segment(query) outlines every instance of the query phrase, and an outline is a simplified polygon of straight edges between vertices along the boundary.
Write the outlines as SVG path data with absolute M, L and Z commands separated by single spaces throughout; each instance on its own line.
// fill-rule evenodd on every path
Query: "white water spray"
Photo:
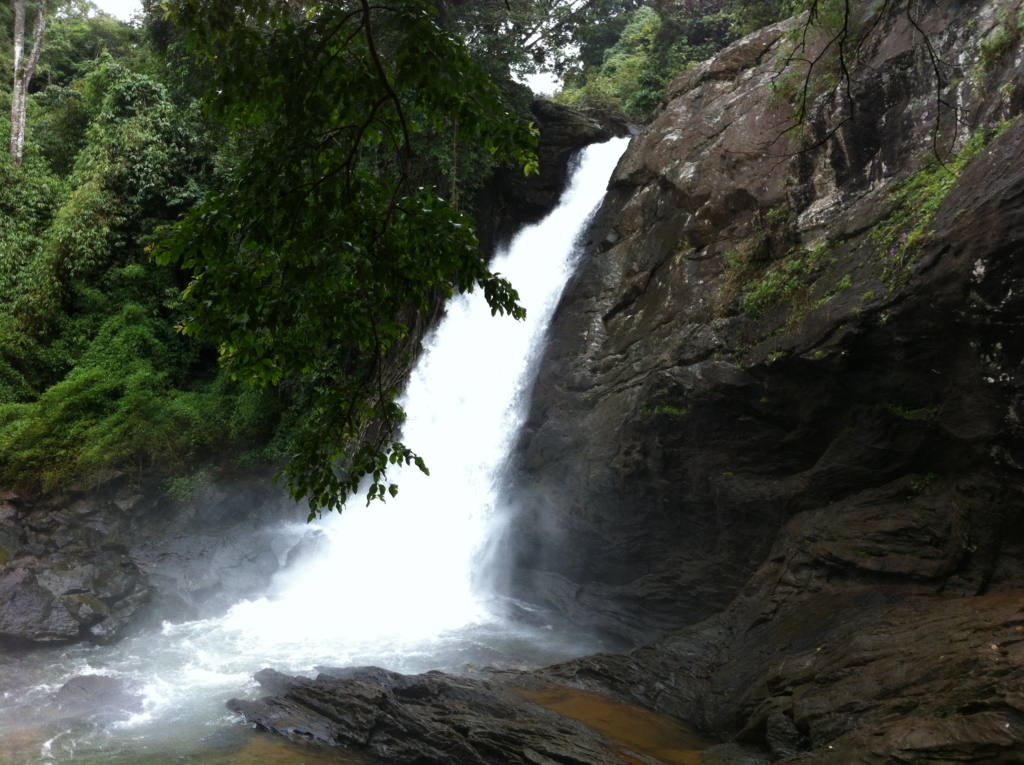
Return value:
M 586 149 L 558 208 L 539 224 L 523 230 L 491 266 L 512 282 L 528 312 L 526 322 L 492 316 L 481 292 L 455 297 L 437 329 L 429 335 L 402 402 L 407 414 L 402 440 L 425 458 L 431 470 L 429 478 L 414 468 L 402 469 L 393 477 L 402 489 L 396 499 L 366 507 L 356 500 L 342 515 L 330 515 L 318 524 L 329 542 L 321 553 L 278 577 L 273 592 L 263 599 L 237 604 L 223 618 L 166 626 L 161 635 L 138 635 L 110 648 L 75 647 L 43 669 L 19 668 L 39 683 L 10 704 L 0 697 L 0 715 L 18 705 L 27 716 L 73 674 L 97 670 L 125 677 L 146 690 L 146 711 L 121 728 L 132 732 L 113 747 L 108 739 L 93 744 L 106 752 L 97 762 L 128 763 L 139 740 L 181 742 L 223 715 L 223 700 L 251 689 L 251 674 L 265 665 L 292 672 L 311 672 L 316 665 L 374 664 L 410 673 L 433 668 L 456 669 L 467 661 L 487 661 L 490 657 L 550 661 L 573 652 L 564 645 L 537 648 L 548 637 L 531 628 L 508 625 L 487 611 L 485 599 L 473 590 L 474 574 L 495 515 L 497 483 L 523 416 L 523 391 L 529 387 L 533 361 L 575 261 L 575 242 L 604 194 L 608 179 L 628 141 L 618 139 Z M 56 748 L 64 739 L 54 738 L 45 745 Z

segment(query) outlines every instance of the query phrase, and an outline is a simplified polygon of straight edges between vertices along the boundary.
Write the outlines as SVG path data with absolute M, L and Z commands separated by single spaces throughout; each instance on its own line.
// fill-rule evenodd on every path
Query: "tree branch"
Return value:
M 411 146 L 407 123 L 400 99 L 391 84 L 381 61 L 375 45 L 370 18 L 370 8 L 367 0 L 360 0 L 364 11 L 364 26 L 369 51 L 373 60 L 379 79 L 383 88 L 395 105 L 396 111 L 403 131 L 405 160 L 402 174 L 407 175 L 411 168 L 410 156 Z
M 24 52 L 25 38 L 25 0 L 14 0 L 14 12 L 15 16 L 14 35 L 14 64 L 15 78 L 17 78 Z

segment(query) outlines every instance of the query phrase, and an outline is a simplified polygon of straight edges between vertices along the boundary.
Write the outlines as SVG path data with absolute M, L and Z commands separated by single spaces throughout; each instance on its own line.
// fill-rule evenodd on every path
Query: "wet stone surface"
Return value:
M 697 765 L 705 742 L 672 718 L 564 687 L 540 686 L 529 674 L 508 672 L 464 678 L 437 672 L 409 676 L 369 667 L 341 670 L 338 678 L 322 673 L 314 679 L 289 676 L 267 669 L 257 673 L 256 680 L 272 695 L 257 701 L 232 700 L 228 706 L 261 730 L 272 732 L 297 742 L 362 752 L 389 762 L 452 765 L 574 763 L 578 765 L 655 765 L 659 763 Z

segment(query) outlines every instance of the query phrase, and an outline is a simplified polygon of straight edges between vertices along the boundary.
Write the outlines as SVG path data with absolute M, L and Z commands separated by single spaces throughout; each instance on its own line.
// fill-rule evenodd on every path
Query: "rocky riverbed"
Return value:
M 295 741 L 367 752 L 385 761 L 411 763 L 543 765 L 550 762 L 607 765 L 672 763 L 697 765 L 708 743 L 670 717 L 555 684 L 540 675 L 496 670 L 459 677 L 436 672 L 412 676 L 370 668 L 325 669 L 314 679 L 289 676 L 267 669 L 255 675 L 264 690 L 272 694 L 256 702 L 233 700 L 228 705 L 257 727 Z

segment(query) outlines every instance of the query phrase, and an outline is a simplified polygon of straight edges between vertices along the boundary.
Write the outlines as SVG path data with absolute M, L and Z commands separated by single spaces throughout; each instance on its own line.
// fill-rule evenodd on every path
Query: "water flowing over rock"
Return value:
M 497 547 L 510 553 L 504 586 L 513 596 L 640 647 L 627 653 L 594 655 L 533 672 L 405 676 L 374 668 L 324 672 L 314 679 L 259 672 L 268 699 L 230 702 L 250 723 L 300 742 L 367 749 L 377 757 L 408 763 L 631 763 L 603 737 L 520 697 L 515 688 L 559 686 L 592 691 L 674 716 L 722 742 L 703 753 L 703 764 L 1024 762 L 1024 428 L 1021 424 L 1024 372 L 1024 122 L 1008 123 L 1024 109 L 1024 65 L 1019 37 L 1000 57 L 985 54 L 985 42 L 1019 5 L 1004 0 L 891 5 L 869 37 L 847 94 L 818 97 L 800 131 L 786 131 L 792 112 L 773 86 L 792 22 L 760 30 L 675 80 L 651 126 L 635 138 L 615 173 L 574 279 L 555 313 L 507 490 L 516 511 Z M 60 558 L 88 523 L 62 521 L 74 504 L 38 508 L 0 501 L 0 631 L 38 641 L 68 640 L 101 612 L 156 587 L 157 573 L 135 557 L 137 572 L 97 538 L 88 563 Z M 218 586 L 184 563 L 175 575 L 195 602 Z M 587 134 L 610 129 L 549 109 Z M 138 510 L 123 491 L 111 501 L 129 521 Z M 496 200 L 494 237 L 500 240 L 502 200 Z M 173 534 L 151 548 L 154 567 Z
M 498 168 L 472 202 L 473 213 L 478 223 L 481 245 L 487 251 L 493 251 L 510 240 L 523 226 L 539 222 L 556 206 L 569 181 L 573 159 L 582 148 L 591 144 L 605 142 L 612 138 L 629 136 L 640 128 L 629 124 L 623 114 L 607 111 L 590 111 L 586 113 L 545 100 L 535 100 L 530 109 L 540 132 L 537 150 L 539 173 L 528 177 L 515 168 Z
M 530 674 L 469 683 L 475 694 L 501 694 L 509 683 L 557 683 L 595 691 L 672 715 L 723 741 L 702 754 L 704 764 L 1021 762 L 1024 749 L 1024 571 L 1022 382 L 1024 295 L 1024 123 L 996 126 L 1021 112 L 1024 69 L 1018 51 L 982 64 L 979 44 L 1016 5 L 995 0 L 977 5 L 938 3 L 911 17 L 899 3 L 874 32 L 852 86 L 856 108 L 822 97 L 802 133 L 784 133 L 789 113 L 770 93 L 788 25 L 761 30 L 675 80 L 654 123 L 633 142 L 615 174 L 578 272 L 555 314 L 509 492 L 518 510 L 503 539 L 513 557 L 506 585 L 513 594 L 643 646 L 628 653 L 590 656 Z M 407 687 L 418 704 L 464 682 L 453 677 L 364 677 L 276 686 L 279 699 L 235 707 L 260 725 L 296 736 L 278 721 L 347 704 L 350 699 Z M 902 238 L 923 210 L 900 208 L 905 181 L 935 171 L 935 151 L 951 166 L 972 134 L 989 142 L 949 187 L 912 251 Z M 435 733 L 408 725 L 397 759 L 417 757 Z M 956 62 L 963 79 L 939 82 L 923 33 L 941 62 Z M 491 713 L 494 696 L 475 695 L 464 714 Z M 431 761 L 454 762 L 457 738 Z M 955 126 L 936 94 L 968 121 Z M 350 744 L 373 747 L 372 735 Z
M 139 741 L 179 758 L 208 746 L 197 737 L 230 725 L 222 712 L 223 699 L 246 690 L 246 677 L 269 660 L 293 671 L 307 671 L 314 663 L 379 662 L 414 670 L 498 662 L 510 667 L 580 654 L 579 635 L 508 622 L 473 589 L 473 571 L 495 509 L 495 474 L 503 468 L 521 418 L 520 400 L 550 316 L 573 265 L 578 235 L 603 197 L 608 177 L 628 143 L 618 139 L 586 150 L 559 205 L 541 225 L 525 229 L 514 245 L 494 258 L 495 267 L 514 281 L 530 314 L 521 323 L 494 317 L 480 292 L 461 296 L 447 304 L 444 321 L 428 336 L 402 398 L 407 413 L 402 434 L 429 458 L 430 479 L 413 469 L 395 476 L 404 491 L 385 505 L 351 507 L 310 527 L 286 521 L 299 512 L 257 474 L 196 484 L 187 501 L 169 496 L 156 475 L 111 476 L 103 486 L 70 490 L 67 496 L 19 502 L 11 518 L 19 538 L 4 571 L 15 571 L 10 600 L 0 603 L 1 615 L 38 581 L 46 585 L 25 613 L 44 624 L 5 635 L 9 642 L 118 638 L 122 614 L 106 613 L 145 594 L 152 602 L 126 627 L 158 626 L 103 649 L 70 645 L 50 654 L 0 653 L 0 739 L 19 739 L 45 757 L 101 757 L 108 762 L 133 762 Z M 40 698 L 38 689 L 66 681 L 89 668 L 113 680 L 75 680 L 63 694 L 106 690 L 89 686 L 118 680 L 142 689 L 145 712 L 122 726 L 71 716 L 60 699 Z M 531 742 L 545 751 L 583 751 L 588 746 L 550 728 L 559 718 L 538 708 Z M 485 709 L 477 714 L 481 736 L 492 730 L 511 752 L 527 739 L 488 720 Z M 591 138 L 597 129 L 591 121 L 557 108 L 556 113 L 582 124 Z M 526 703 L 512 698 L 495 706 L 517 709 Z M 405 753 L 423 748 L 410 733 Z M 590 761 L 612 761 L 601 747 Z M 433 724 L 423 723 L 416 734 L 429 734 Z M 50 613 L 62 615 L 63 621 L 47 623 Z
M 258 472 L 201 483 L 189 502 L 179 502 L 166 494 L 156 473 L 139 478 L 116 472 L 93 486 L 77 486 L 60 495 L 30 503 L 13 493 L 0 494 L 0 641 L 24 645 L 83 641 L 113 643 L 132 630 L 164 620 L 200 619 L 225 612 L 240 599 L 265 591 L 275 573 L 318 548 L 319 531 L 285 534 L 269 530 L 282 520 L 305 517 L 271 482 L 268 471 Z M 528 178 L 503 171 L 471 203 L 480 220 L 480 244 L 491 252 L 525 224 L 536 222 L 554 209 L 568 182 L 574 154 L 587 145 L 631 132 L 623 116 L 604 112 L 588 114 L 539 100 L 532 106 L 540 131 L 538 154 L 542 173 Z M 412 351 L 396 353 L 396 379 L 406 378 L 420 351 L 422 341 L 444 312 L 441 294 L 427 314 L 409 315 L 411 331 L 405 343 Z

